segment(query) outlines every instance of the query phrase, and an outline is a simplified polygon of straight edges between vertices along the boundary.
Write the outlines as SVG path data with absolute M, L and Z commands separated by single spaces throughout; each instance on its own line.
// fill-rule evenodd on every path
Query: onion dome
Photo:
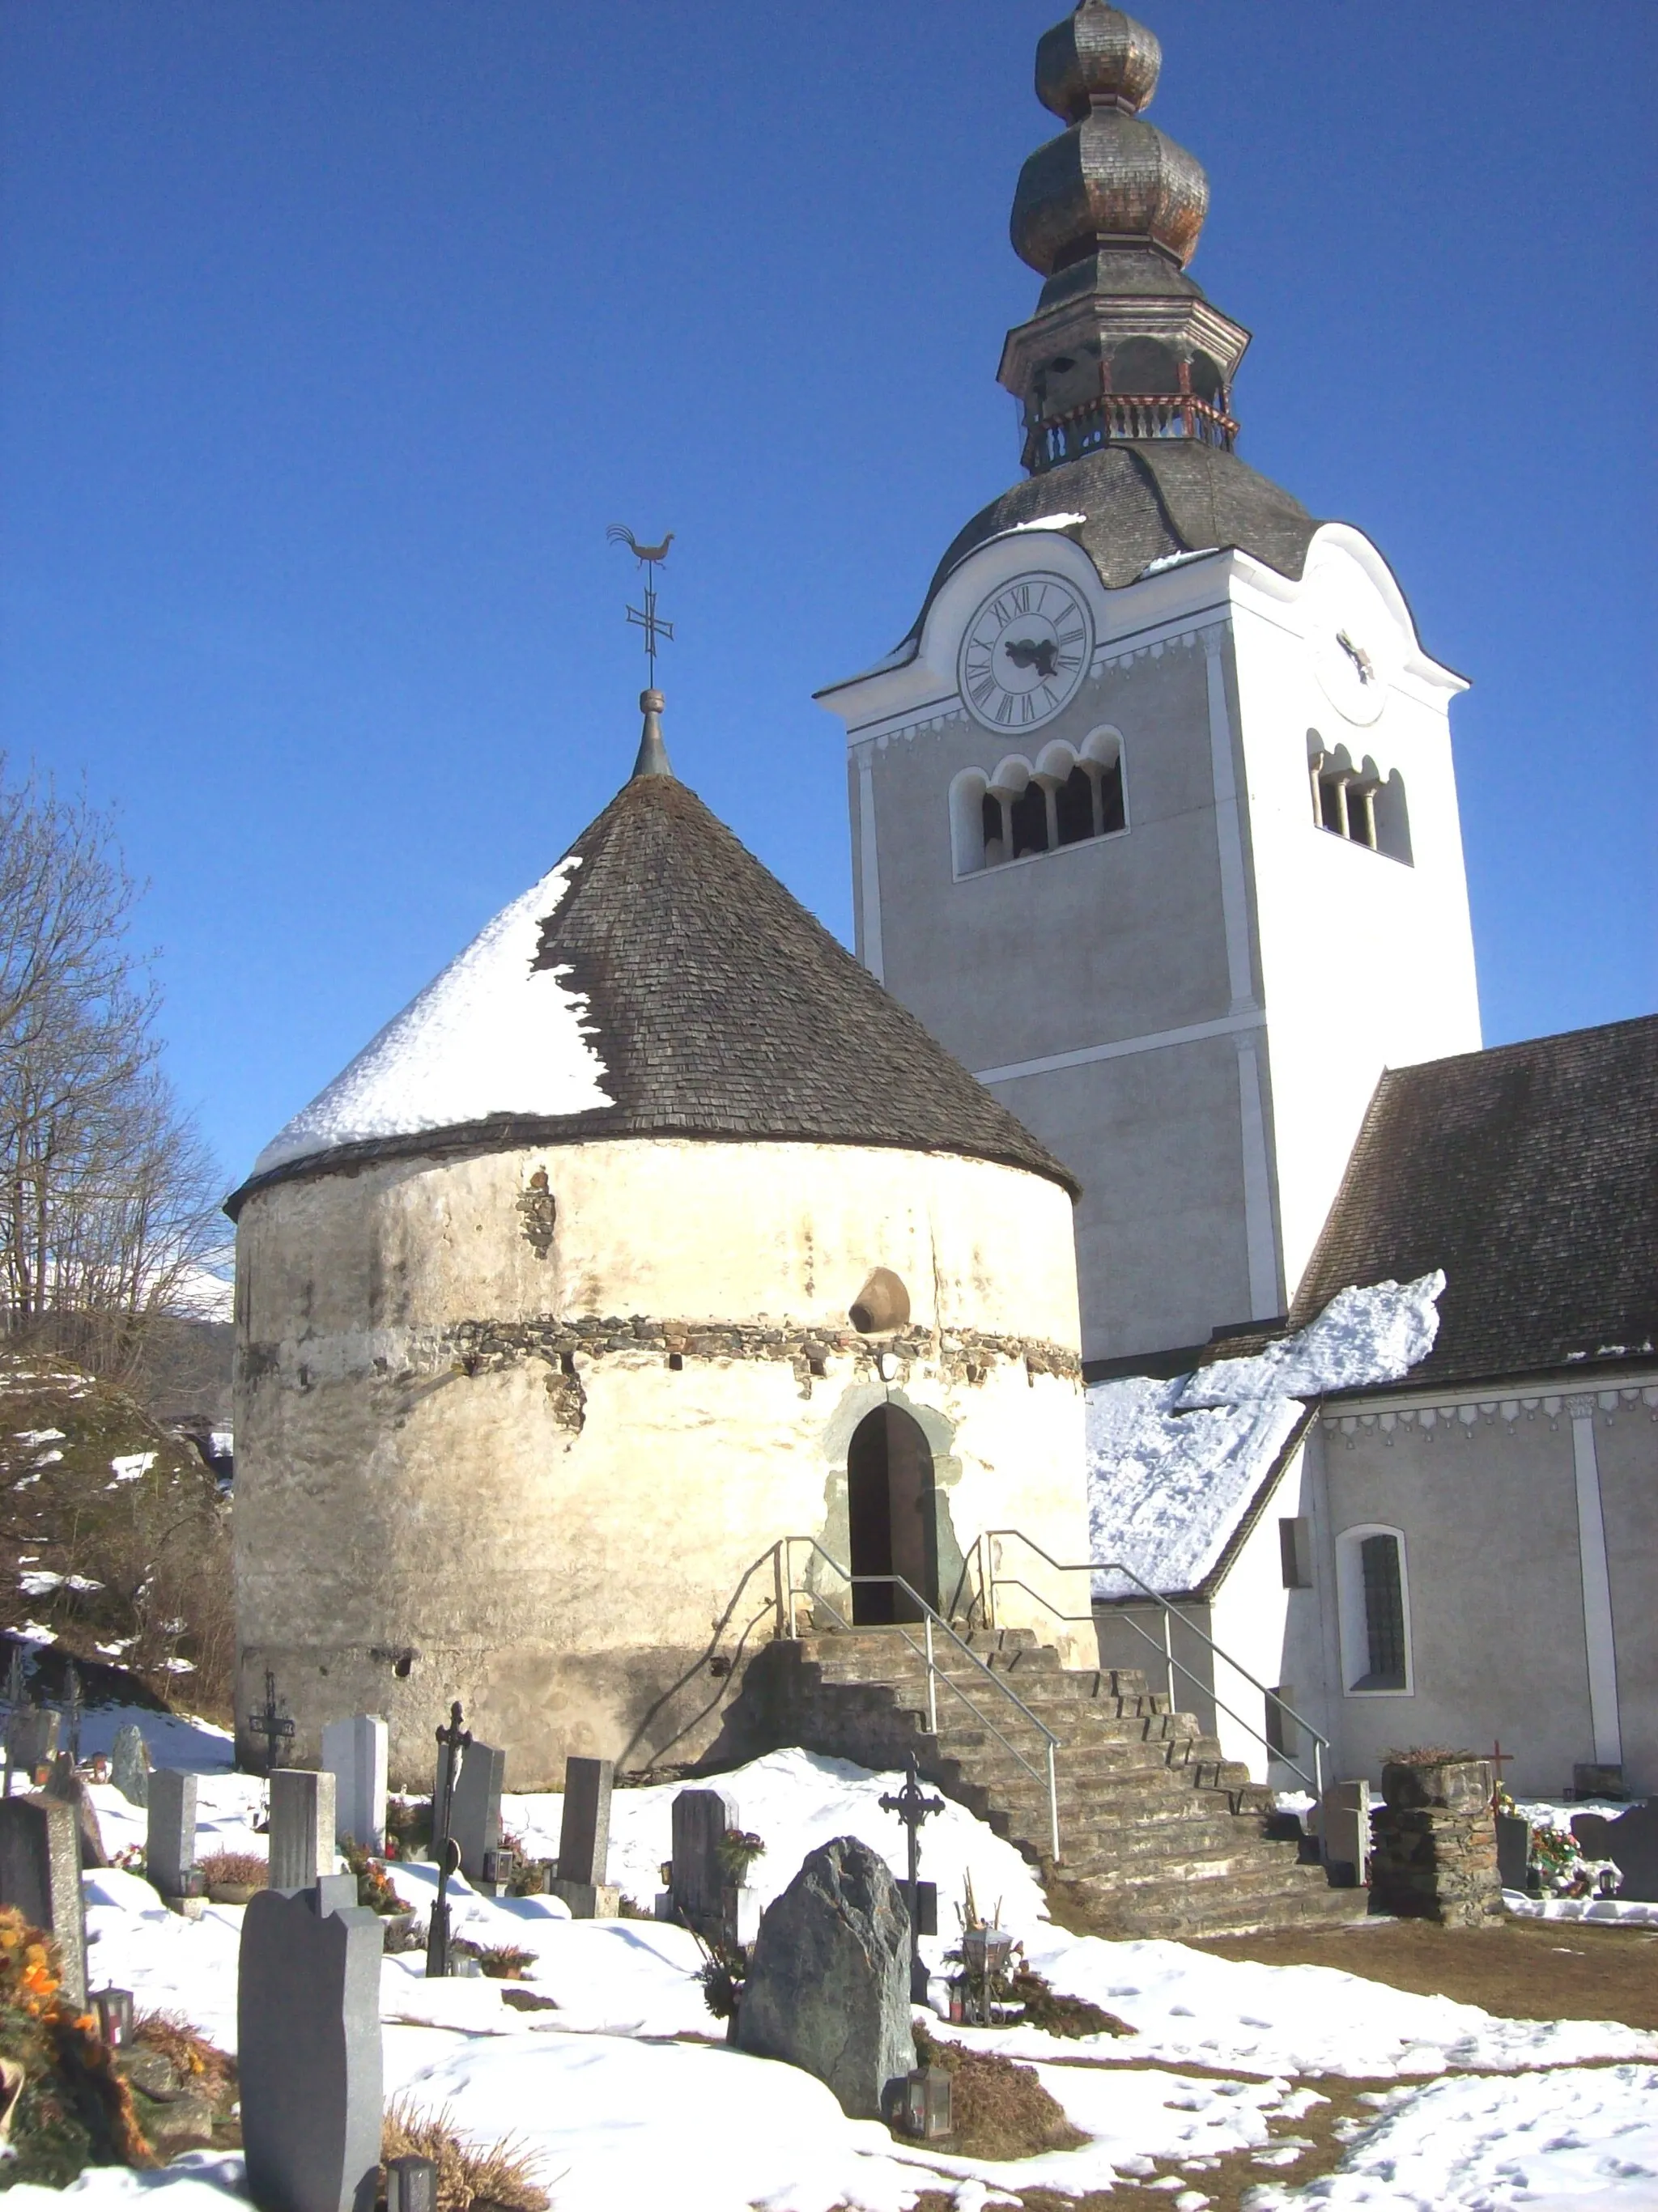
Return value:
M 1045 34 L 1037 49 L 1036 89 L 1045 106 L 1070 120 L 1070 129 L 1032 154 L 1021 173 L 1010 225 L 1011 241 L 1021 258 L 1045 277 L 1109 244 L 1146 243 L 1160 247 L 1184 269 L 1195 251 L 1208 206 L 1208 179 L 1198 160 L 1139 116 L 1155 88 L 1161 62 L 1160 45 L 1149 29 L 1102 0 L 1082 0 L 1072 16 Z
M 354 1169 L 374 1159 L 636 1136 L 888 1147 L 958 1154 L 1021 1168 L 1076 1191 L 1071 1175 L 921 1025 L 671 772 L 660 734 L 661 694 L 645 694 L 646 729 L 636 773 L 547 875 L 509 906 L 268 1146 L 227 1208 L 234 1216 L 250 1191 L 271 1180 Z

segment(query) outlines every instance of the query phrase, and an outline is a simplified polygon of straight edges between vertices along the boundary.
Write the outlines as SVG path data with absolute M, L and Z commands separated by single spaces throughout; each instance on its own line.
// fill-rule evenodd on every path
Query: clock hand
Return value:
M 1362 684 L 1368 685 L 1375 678 L 1375 668 L 1371 657 L 1363 647 L 1355 643 L 1344 629 L 1338 633 L 1337 642 L 1353 662 Z
M 1015 666 L 1021 668 L 1035 667 L 1039 677 L 1050 680 L 1056 672 L 1058 647 L 1054 640 L 1005 640 L 1003 648 Z

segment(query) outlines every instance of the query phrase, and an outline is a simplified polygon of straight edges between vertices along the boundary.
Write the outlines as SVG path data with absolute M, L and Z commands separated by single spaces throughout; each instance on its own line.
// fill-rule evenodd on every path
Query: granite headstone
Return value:
M 315 1893 L 285 1897 L 271 1888 L 256 1893 L 246 1910 L 241 1943 L 238 2002 L 240 2112 L 248 2194 L 260 2212 L 373 2212 L 378 2193 L 383 2108 L 383 2074 L 380 1995 L 383 1924 L 375 1914 L 357 1906 L 320 1913 Z
M 321 1766 L 334 1774 L 337 1838 L 343 1844 L 349 1838 L 373 1856 L 384 1851 L 388 1769 L 388 1726 L 384 1717 L 359 1715 L 324 1726 L 321 1741 Z
M 149 1756 L 143 1733 L 135 1723 L 126 1723 L 118 1729 L 112 1751 L 110 1782 L 132 1805 L 147 1807 L 149 1766 Z
M 731 1802 L 718 1790 L 683 1790 L 675 1796 L 671 1808 L 672 1842 L 670 1893 L 674 1908 L 689 1926 L 705 1931 L 719 1929 L 722 1923 L 724 1873 L 717 1850 L 728 1828 L 735 1823 Z
M 612 1760 L 573 1756 L 567 1759 L 557 1872 L 548 1888 L 563 1899 L 576 1918 L 615 1918 L 619 1911 L 619 1891 L 607 1881 L 610 1810 L 613 1777 Z
M 333 1875 L 335 1818 L 334 1778 L 331 1772 L 296 1769 L 277 1769 L 270 1777 L 269 1887 L 289 1893 L 314 1887 L 321 1875 Z
M 82 1891 L 78 1826 L 75 1808 L 61 1800 L 33 1794 L 0 1799 L 0 1904 L 19 1910 L 26 1922 L 52 1936 L 58 1947 L 64 1988 L 77 2008 L 86 2002 L 86 1947 Z
M 160 1768 L 149 1777 L 145 1866 L 149 1881 L 167 1899 L 179 1899 L 184 1895 L 186 1873 L 194 1865 L 197 1826 L 198 1777 L 193 1773 Z
M 1570 1826 L 1585 1856 L 1594 1860 L 1610 1859 L 1619 1867 L 1621 1880 L 1615 1894 L 1620 1900 L 1658 1902 L 1658 1805 L 1649 1802 L 1633 1807 L 1613 1818 L 1594 1813 L 1580 1813 L 1571 1816 Z
M 464 1750 L 454 1793 L 451 1833 L 460 1850 L 460 1867 L 470 1882 L 484 1881 L 484 1854 L 498 1849 L 501 1829 L 500 1806 L 504 1775 L 505 1752 L 474 1739 Z

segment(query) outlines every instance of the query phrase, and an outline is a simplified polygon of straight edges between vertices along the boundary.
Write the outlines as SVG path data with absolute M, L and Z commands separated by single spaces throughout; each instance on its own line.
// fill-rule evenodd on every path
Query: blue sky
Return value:
M 610 520 L 679 533 L 664 584 L 670 744 L 678 769 L 832 927 L 850 933 L 843 753 L 812 690 L 875 659 L 907 629 L 938 554 L 963 520 L 1019 474 L 1013 403 L 993 382 L 1002 332 L 1032 309 L 1038 284 L 1005 241 L 1019 162 L 1056 127 L 1029 92 L 1031 52 L 1056 0 L 672 9 L 630 0 L 0 1 L 0 737 L 115 804 L 161 960 L 172 1066 L 229 1177 L 490 915 L 547 866 L 625 775 L 637 738 L 637 645 L 620 616 L 633 564 L 604 540 Z M 1654 137 L 1658 15 L 1644 0 L 1359 6 L 1335 0 L 1164 0 L 1144 9 L 1166 50 L 1154 118 L 1207 165 L 1214 206 L 1193 274 L 1257 335 L 1235 388 L 1246 458 L 1321 514 L 1358 522 L 1394 563 L 1429 647 L 1475 680 L 1454 722 L 1488 1042 L 1607 1020 L 1652 1006 Z

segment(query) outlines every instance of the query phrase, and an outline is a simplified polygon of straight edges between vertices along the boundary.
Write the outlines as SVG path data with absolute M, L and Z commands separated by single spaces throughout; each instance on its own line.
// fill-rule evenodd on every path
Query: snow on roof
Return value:
M 1033 519 L 1011 525 L 1007 534 L 1044 530 L 1061 530 L 1085 524 L 1089 520 L 1084 513 L 1065 512 Z
M 1311 1325 L 1253 1358 L 1215 1363 L 1186 1378 L 1131 1377 L 1091 1385 L 1087 1393 L 1087 1454 L 1092 1558 L 1121 1563 L 1164 1594 L 1197 1589 L 1213 1571 L 1302 1414 L 1304 1401 L 1328 1391 L 1399 1378 L 1431 1351 L 1439 1322 L 1436 1302 L 1446 1285 L 1444 1273 L 1436 1271 L 1413 1282 L 1343 1289 Z M 1134 1586 L 1123 1576 L 1101 1575 L 1094 1583 L 1100 1595 L 1128 1596 Z
M 607 1068 L 590 1041 L 587 1000 L 560 981 L 570 970 L 534 967 L 544 923 L 564 898 L 578 858 L 570 855 L 507 908 L 263 1150 L 254 1165 L 255 1176 L 345 1144 L 457 1127 L 508 1115 L 552 1116 L 577 1114 L 613 1103 L 599 1083 Z

